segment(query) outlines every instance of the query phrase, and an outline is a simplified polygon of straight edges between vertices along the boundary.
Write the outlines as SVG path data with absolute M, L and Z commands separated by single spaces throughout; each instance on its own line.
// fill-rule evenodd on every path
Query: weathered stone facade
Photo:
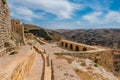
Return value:
M 114 54 L 114 63 L 115 71 L 119 73 L 120 73 L 120 54 L 118 53 L 119 54 Z
M 60 42 L 60 46 L 66 48 L 73 51 L 68 52 L 65 52 L 55 53 L 55 55 L 68 55 L 80 58 L 88 58 L 96 63 L 97 63 L 105 67 L 106 68 L 111 71 L 114 71 L 115 67 L 114 66 L 114 50 L 101 48 L 96 47 L 82 44 L 69 41 L 65 40 L 61 40 Z
M 24 39 L 24 27 L 19 20 L 13 19 L 11 20 L 11 24 L 12 28 L 11 26 L 12 34 L 12 38 L 15 40 L 16 44 L 22 45 L 25 44 Z
M 61 46 L 68 49 L 75 51 L 84 51 L 97 50 L 97 48 L 95 47 L 83 44 L 77 43 L 71 41 L 65 40 L 61 40 L 60 42 L 60 46 Z
M 3 3 L 3 2 L 4 1 L 0 0 L 0 56 L 4 55 L 4 54 L 6 50 L 5 45 L 6 42 L 10 40 L 11 36 L 11 29 L 10 31 L 11 28 L 10 15 L 9 7 L 8 7 L 7 3 Z

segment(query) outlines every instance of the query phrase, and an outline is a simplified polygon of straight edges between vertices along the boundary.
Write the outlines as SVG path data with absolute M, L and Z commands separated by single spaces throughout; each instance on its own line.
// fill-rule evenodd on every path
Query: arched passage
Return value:
M 77 45 L 75 48 L 75 51 L 79 51 L 79 47 Z
M 65 46 L 63 44 L 65 43 L 61 42 L 61 46 Z
M 65 48 L 68 48 L 68 44 L 66 42 L 65 44 Z
M 88 50 L 84 47 L 82 51 L 86 51 Z
M 70 44 L 70 49 L 73 50 L 73 46 L 74 45 Z

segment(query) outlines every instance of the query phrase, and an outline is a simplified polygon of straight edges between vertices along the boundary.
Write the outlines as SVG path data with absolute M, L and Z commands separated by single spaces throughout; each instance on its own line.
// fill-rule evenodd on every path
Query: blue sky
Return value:
M 120 0 L 8 0 L 8 2 L 11 12 L 11 18 L 19 19 L 20 21 L 24 23 L 28 23 L 40 26 L 44 28 L 55 29 L 91 29 L 108 28 L 120 28 Z

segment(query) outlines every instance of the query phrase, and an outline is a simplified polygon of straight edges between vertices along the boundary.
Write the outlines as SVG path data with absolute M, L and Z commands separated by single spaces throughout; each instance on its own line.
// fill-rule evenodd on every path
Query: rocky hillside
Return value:
M 94 45 L 107 47 L 114 48 L 119 48 L 120 50 L 120 29 L 104 29 L 86 30 L 77 29 L 73 30 L 69 29 L 61 29 L 55 30 L 45 29 L 34 25 L 28 24 L 24 24 L 25 28 L 25 33 L 31 33 L 36 36 L 38 37 L 42 37 L 46 40 L 57 40 L 57 41 L 61 39 L 62 38 L 74 41 L 85 44 L 90 45 Z
M 119 48 L 120 50 L 120 29 L 97 29 L 95 30 L 56 30 L 60 35 L 64 36 L 64 38 L 74 41 L 81 43 L 87 44 L 90 45 L 95 45 L 108 47 L 115 48 Z
M 57 34 L 59 33 L 56 32 L 51 30 L 45 29 L 35 25 L 27 24 L 23 24 L 24 26 L 25 33 L 31 33 L 35 36 L 37 37 L 41 37 L 45 39 L 46 40 L 58 40 L 56 41 L 60 40 L 61 36 Z

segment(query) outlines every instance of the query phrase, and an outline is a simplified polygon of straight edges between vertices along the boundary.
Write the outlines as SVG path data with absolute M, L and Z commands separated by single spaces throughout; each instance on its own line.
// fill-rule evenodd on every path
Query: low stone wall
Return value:
M 24 79 L 30 71 L 33 64 L 35 60 L 36 54 L 32 51 L 34 50 L 29 50 L 31 51 L 28 51 L 26 55 L 22 56 L 19 56 L 12 60 L 14 61 L 10 62 L 7 66 L 6 64 L 6 68 L 5 66 L 0 73 L 0 80 L 24 80 Z
M 113 59 L 114 52 L 111 50 L 98 50 L 100 51 L 95 50 L 97 51 L 93 51 L 79 52 L 70 52 L 72 53 L 68 52 L 67 54 L 67 52 L 55 53 L 55 55 L 68 55 L 80 58 L 88 58 L 96 63 L 97 63 L 111 71 L 114 71 L 114 63 L 113 65 L 114 61 L 113 63 L 114 57 Z

